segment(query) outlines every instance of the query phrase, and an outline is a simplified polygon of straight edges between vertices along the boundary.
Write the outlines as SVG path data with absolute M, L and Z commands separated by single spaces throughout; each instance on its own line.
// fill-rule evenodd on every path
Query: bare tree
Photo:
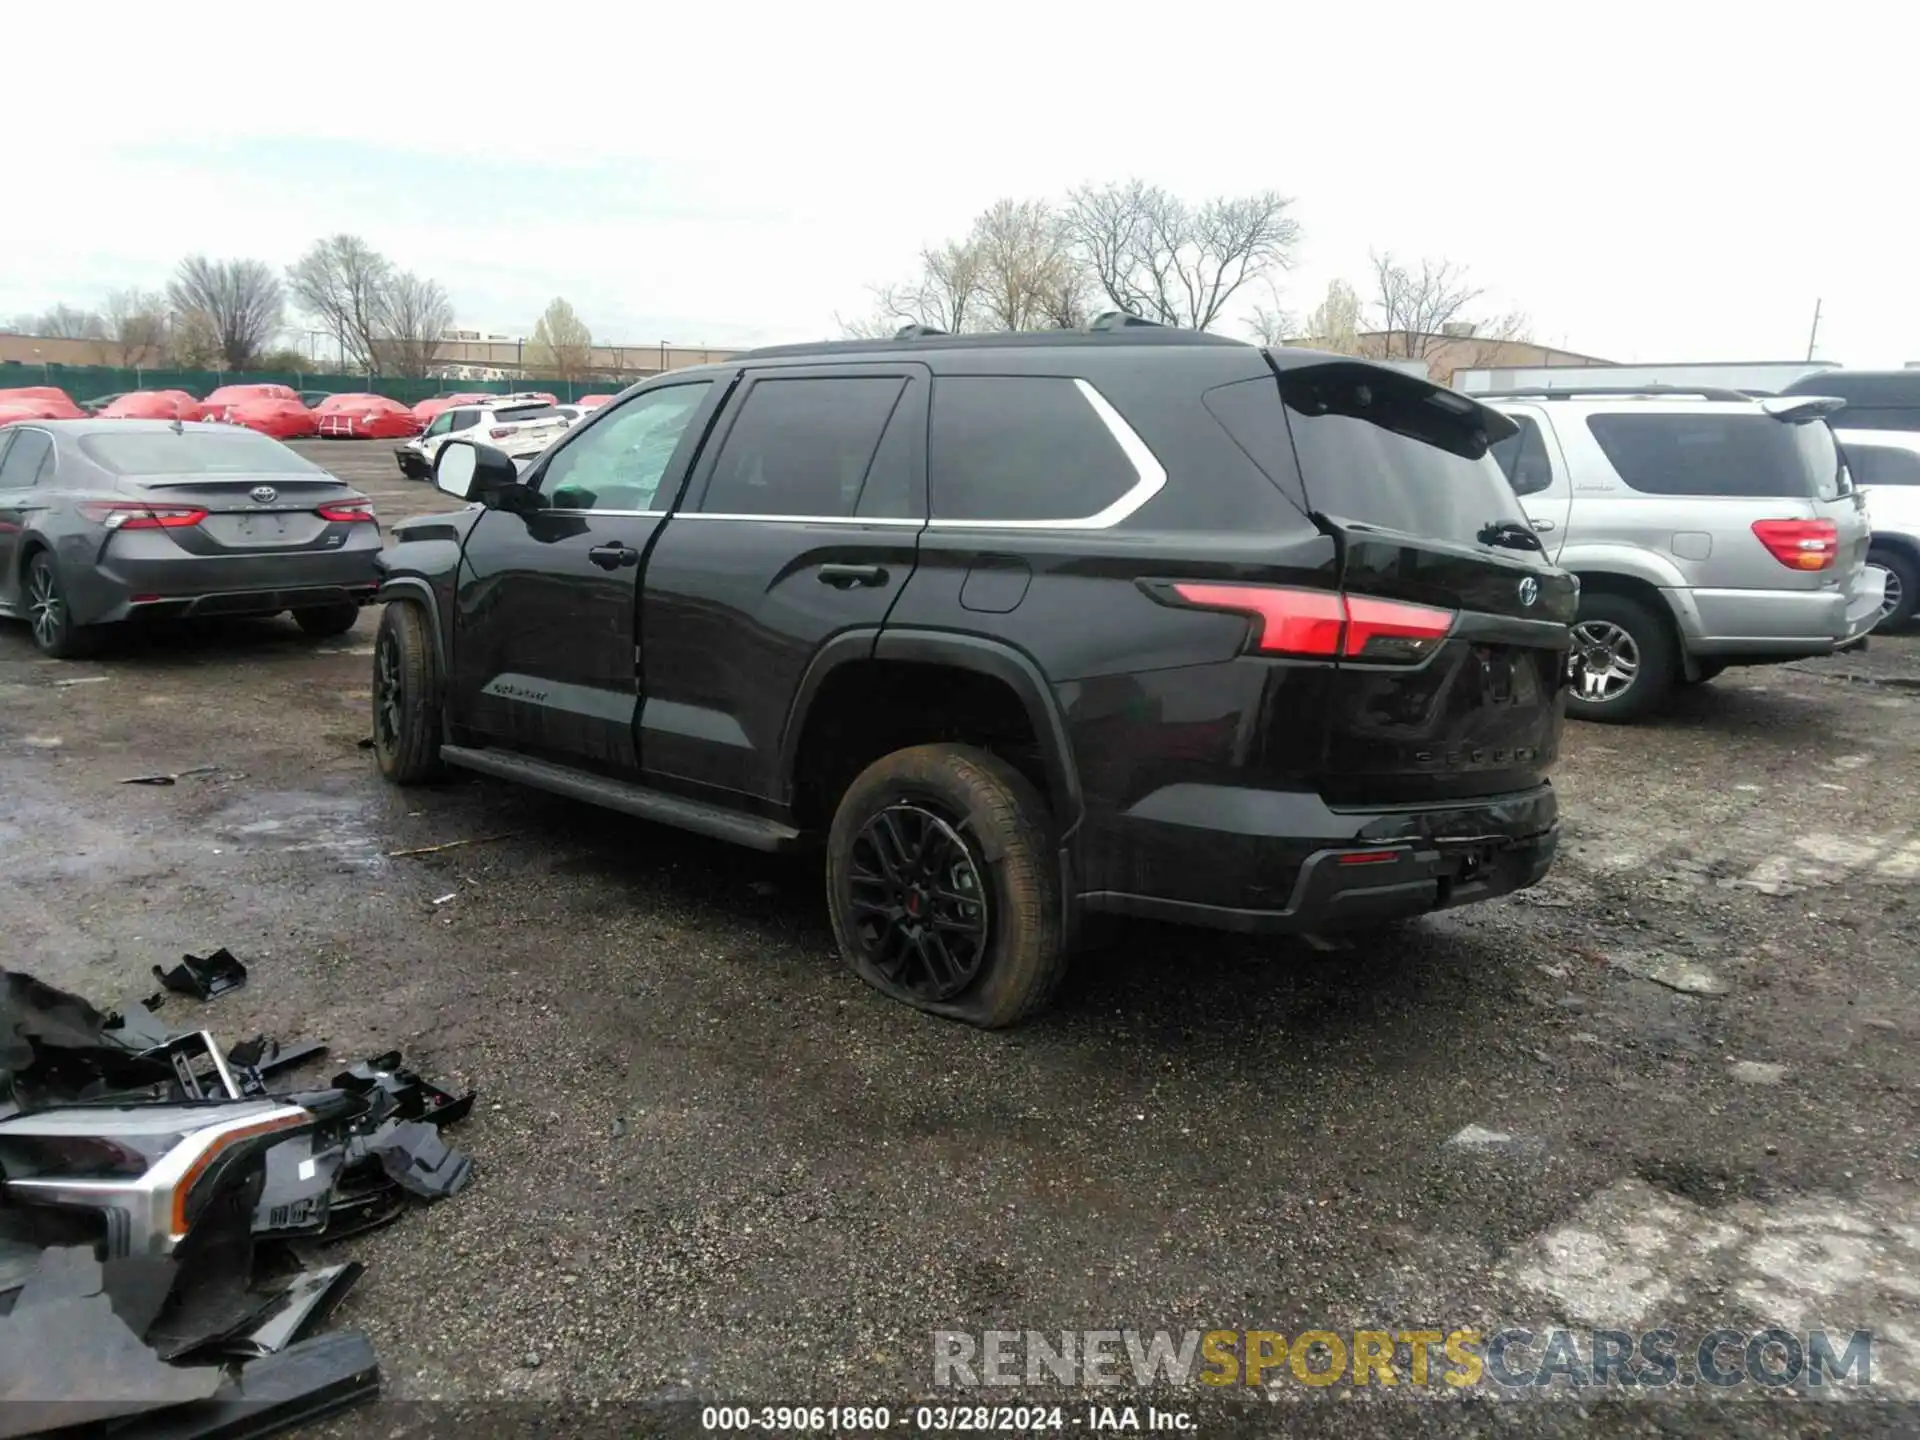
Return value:
M 976 219 L 965 244 L 974 262 L 980 316 L 988 329 L 1012 331 L 1051 328 L 1076 308 L 1083 288 L 1060 217 L 1044 202 L 1001 199 Z
M 592 333 L 567 301 L 557 297 L 548 306 L 536 324 L 523 356 L 523 372 L 544 374 L 569 382 L 584 378 L 591 367 Z
M 391 263 L 357 236 L 340 234 L 316 242 L 300 260 L 287 268 L 287 284 L 297 304 L 335 338 L 354 368 L 373 374 L 379 367 L 378 343 L 385 329 L 393 274 Z
M 1352 286 L 1345 281 L 1336 279 L 1330 283 L 1322 302 L 1308 315 L 1304 329 L 1303 342 L 1312 348 L 1339 354 L 1359 356 L 1362 352 L 1361 330 L 1362 302 Z
M 142 367 L 157 364 L 165 352 L 167 341 L 167 300 L 164 294 L 133 289 L 111 291 L 106 297 L 103 309 L 105 336 L 113 364 L 123 367 Z
M 422 378 L 428 375 L 438 359 L 453 321 L 453 308 L 442 285 L 406 271 L 392 275 L 387 288 L 382 324 L 383 338 L 380 349 L 395 372 L 404 377 Z
M 889 334 L 906 325 L 921 325 L 955 335 L 980 328 L 981 259 L 969 241 L 961 240 L 922 251 L 920 274 L 909 282 L 881 287 L 875 291 L 879 315 L 866 325 L 876 333 Z
M 196 254 L 181 261 L 167 294 L 177 320 L 187 316 L 186 326 L 203 325 L 211 332 L 219 358 L 228 369 L 247 369 L 282 327 L 285 301 L 279 280 L 268 265 L 258 260 L 214 261 Z
M 106 335 L 106 325 L 99 314 L 60 303 L 35 319 L 32 333 L 42 337 L 67 340 L 103 340 Z
M 1438 349 L 1461 336 L 1447 334 L 1448 327 L 1466 325 L 1465 313 L 1484 292 L 1469 283 L 1466 269 L 1444 259 L 1421 259 L 1417 269 L 1400 262 L 1390 252 L 1371 254 L 1375 291 L 1373 305 L 1378 318 L 1378 358 L 1428 359 Z
M 1194 206 L 1160 188 L 1137 180 L 1073 191 L 1065 215 L 1066 232 L 1083 265 L 1109 301 L 1119 310 L 1164 324 L 1204 330 L 1214 326 L 1242 286 L 1289 267 L 1301 230 L 1289 211 L 1292 201 L 1271 190 L 1243 197 L 1218 197 Z

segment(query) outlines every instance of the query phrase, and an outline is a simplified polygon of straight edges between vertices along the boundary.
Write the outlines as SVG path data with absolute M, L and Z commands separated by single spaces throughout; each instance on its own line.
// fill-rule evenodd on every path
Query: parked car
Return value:
M 1734 390 L 1659 389 L 1534 391 L 1479 396 L 1521 427 L 1494 451 L 1548 551 L 1582 583 L 1567 711 L 1578 718 L 1616 722 L 1636 721 L 1659 709 L 1678 685 L 1708 681 L 1727 669 L 1827 654 L 1862 640 L 1879 620 L 1882 573 L 1866 565 L 1870 528 L 1864 502 L 1852 486 L 1825 418 L 1840 408 L 1838 400 L 1809 396 L 1755 398 Z
M 1884 594 L 1879 629 L 1892 630 L 1910 625 L 1920 607 L 1920 431 L 1855 429 L 1845 425 L 1851 406 L 1832 419 L 1854 483 L 1865 500 L 1872 527 L 1867 563 L 1884 571 Z
M 66 391 L 57 387 L 42 386 L 0 389 L 0 407 L 30 409 L 40 418 L 55 419 L 84 418 L 86 412 L 76 405 Z
M 457 406 L 493 403 L 499 398 L 489 392 L 462 392 L 435 396 L 419 402 L 412 408 L 415 415 L 425 426 L 447 409 Z
M 647 380 L 521 470 L 473 429 L 443 443 L 436 481 L 471 508 L 399 525 L 385 554 L 373 682 L 376 760 L 389 781 L 414 784 L 451 763 L 772 852 L 821 844 L 839 948 L 862 979 L 909 1005 L 984 1026 L 1010 1024 L 1043 1004 L 1088 916 L 1145 916 L 1244 931 L 1314 931 L 1386 921 L 1531 886 L 1549 869 L 1559 833 L 1552 785 L 1577 585 L 1546 556 L 1487 447 L 1513 423 L 1456 392 L 1362 361 L 1103 320 L 1088 331 L 845 342 L 765 350 Z
M 552 405 L 539 401 L 507 397 L 504 403 L 491 396 L 487 405 L 457 407 L 440 413 L 417 437 L 395 448 L 396 463 L 402 474 L 415 479 L 431 478 L 433 462 L 446 438 L 469 431 L 515 458 L 530 459 L 542 451 L 569 428 L 570 420 Z
M 323 438 L 346 439 L 393 439 L 418 435 L 423 427 L 409 407 L 389 397 L 374 395 L 333 396 L 313 411 L 317 424 L 317 433 Z
M 374 593 L 380 534 L 371 500 L 281 444 L 240 427 L 160 421 L 92 419 L 22 423 L 0 432 L 0 615 L 28 620 L 36 647 L 57 659 L 89 653 L 107 625 L 137 617 L 292 614 L 303 630 L 318 636 L 345 632 Z
M 580 397 L 573 403 L 583 410 L 592 410 L 613 400 L 615 396 L 608 394 L 592 394 Z
M 107 394 L 93 397 L 77 402 L 79 408 L 85 415 L 98 415 L 125 396 L 126 392 L 114 392 Z
M 312 438 L 318 434 L 318 423 L 314 413 L 296 399 L 260 397 L 223 405 L 211 416 L 229 424 L 254 430 L 280 441 Z
M 116 397 L 107 405 L 95 413 L 100 418 L 150 419 L 200 421 L 207 418 L 207 408 L 184 390 L 129 392 Z
M 207 396 L 204 403 L 211 409 L 216 410 L 233 405 L 264 400 L 281 400 L 300 403 L 300 396 L 290 387 L 275 383 L 238 384 L 219 387 Z
M 1781 389 L 1783 395 L 1813 395 L 1837 398 L 1846 401 L 1845 410 L 1833 423 L 1848 429 L 1920 432 L 1920 369 L 1888 371 L 1832 370 L 1804 377 Z

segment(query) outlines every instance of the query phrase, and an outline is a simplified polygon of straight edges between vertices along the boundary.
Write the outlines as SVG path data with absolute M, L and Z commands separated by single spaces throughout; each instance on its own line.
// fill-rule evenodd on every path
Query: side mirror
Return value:
M 514 486 L 518 481 L 519 473 L 512 458 L 498 449 L 463 440 L 448 440 L 441 447 L 434 462 L 434 479 L 437 489 L 459 499 L 486 502 Z

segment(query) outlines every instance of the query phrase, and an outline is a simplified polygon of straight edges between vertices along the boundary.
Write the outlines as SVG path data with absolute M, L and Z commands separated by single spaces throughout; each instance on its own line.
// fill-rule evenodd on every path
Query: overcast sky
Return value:
M 1817 355 L 1858 366 L 1920 361 L 1920 198 L 1912 166 L 1920 7 L 1895 4 L 1466 4 L 1132 6 L 974 0 L 962 7 L 831 2 L 781 6 L 231 5 L 199 0 L 179 14 L 92 11 L 84 37 L 63 7 L 21 6 L 6 16 L 11 197 L 0 236 L 0 316 L 98 300 L 115 286 L 159 287 L 185 252 L 291 261 L 318 235 L 345 230 L 448 287 L 462 323 L 522 334 L 553 295 L 565 295 L 605 342 L 711 344 L 817 338 L 871 309 L 870 285 L 910 274 L 918 247 L 957 234 L 996 197 L 1057 197 L 1074 185 L 1140 176 L 1194 199 L 1273 188 L 1292 196 L 1304 239 L 1278 299 L 1303 315 L 1336 277 L 1363 287 L 1369 248 L 1453 259 L 1487 290 L 1483 312 L 1526 311 L 1534 339 L 1621 361 L 1801 359 L 1816 300 L 1825 302 Z

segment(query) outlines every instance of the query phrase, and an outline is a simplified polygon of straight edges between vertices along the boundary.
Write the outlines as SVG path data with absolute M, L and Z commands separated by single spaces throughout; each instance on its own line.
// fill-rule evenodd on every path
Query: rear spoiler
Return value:
M 1801 396 L 1775 396 L 1760 398 L 1758 403 L 1767 414 L 1786 423 L 1802 423 L 1831 416 L 1844 408 L 1847 402 L 1842 398 L 1811 395 Z

